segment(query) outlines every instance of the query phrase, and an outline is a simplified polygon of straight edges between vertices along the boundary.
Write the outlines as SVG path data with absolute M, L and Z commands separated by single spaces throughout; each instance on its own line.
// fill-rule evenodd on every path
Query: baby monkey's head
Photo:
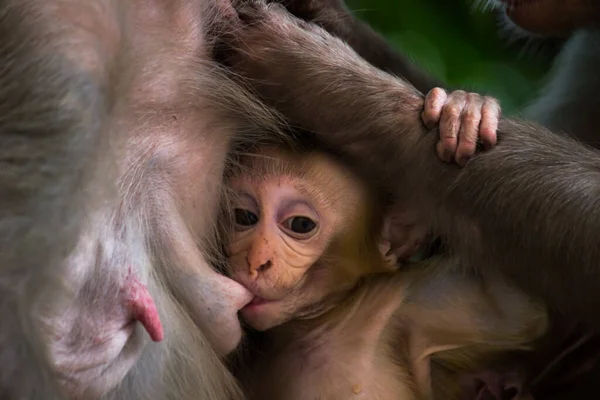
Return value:
M 382 221 L 374 208 L 375 200 L 372 191 L 340 163 L 331 157 L 319 152 L 295 152 L 287 149 L 267 147 L 250 156 L 244 157 L 228 179 L 228 185 L 231 190 L 231 226 L 227 249 L 232 276 L 256 295 L 254 300 L 242 310 L 242 316 L 249 325 L 258 330 L 265 330 L 296 318 L 308 318 L 327 308 L 331 300 L 353 288 L 361 277 L 369 273 L 381 272 L 390 268 L 383 260 L 378 244 Z

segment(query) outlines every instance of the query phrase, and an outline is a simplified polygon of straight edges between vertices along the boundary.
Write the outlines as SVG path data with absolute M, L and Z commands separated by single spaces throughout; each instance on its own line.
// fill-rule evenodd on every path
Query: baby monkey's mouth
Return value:
M 268 303 L 273 301 L 274 300 L 269 300 L 255 295 L 251 302 L 246 305 L 249 306 L 256 306 Z
M 270 299 L 254 294 L 254 296 L 250 302 L 245 306 L 244 306 L 242 310 L 247 310 L 258 309 L 266 305 L 275 303 L 279 301 L 279 299 Z

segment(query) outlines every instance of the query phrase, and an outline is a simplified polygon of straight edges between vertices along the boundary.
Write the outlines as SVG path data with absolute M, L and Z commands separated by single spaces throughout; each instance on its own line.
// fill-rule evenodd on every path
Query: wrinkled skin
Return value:
M 237 313 L 253 298 L 248 289 L 213 269 L 217 216 L 221 202 L 223 172 L 228 153 L 235 141 L 277 130 L 274 118 L 253 96 L 232 81 L 213 58 L 215 35 L 224 21 L 235 15 L 228 0 L 7 0 L 0 4 L 0 58 L 4 61 L 0 77 L 0 333 L 0 397 L 7 399 L 54 400 L 61 399 L 239 399 L 242 393 L 221 358 L 235 349 L 243 336 Z

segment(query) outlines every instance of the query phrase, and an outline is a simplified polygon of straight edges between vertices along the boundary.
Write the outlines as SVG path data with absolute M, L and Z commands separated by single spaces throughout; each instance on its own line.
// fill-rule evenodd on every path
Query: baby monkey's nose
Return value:
M 256 262 L 256 260 L 248 260 L 249 269 L 250 275 L 252 279 L 257 279 L 260 272 L 264 272 L 271 268 L 272 266 L 272 262 L 270 259 L 263 262 Z

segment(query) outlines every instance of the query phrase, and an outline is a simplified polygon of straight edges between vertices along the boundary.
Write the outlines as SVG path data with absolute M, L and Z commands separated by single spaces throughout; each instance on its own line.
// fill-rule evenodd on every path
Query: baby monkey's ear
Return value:
M 417 254 L 425 242 L 428 232 L 426 224 L 421 221 L 417 213 L 411 212 L 411 210 L 400 204 L 393 204 L 385 214 L 379 242 L 379 248 L 385 261 L 395 268 L 401 265 Z

